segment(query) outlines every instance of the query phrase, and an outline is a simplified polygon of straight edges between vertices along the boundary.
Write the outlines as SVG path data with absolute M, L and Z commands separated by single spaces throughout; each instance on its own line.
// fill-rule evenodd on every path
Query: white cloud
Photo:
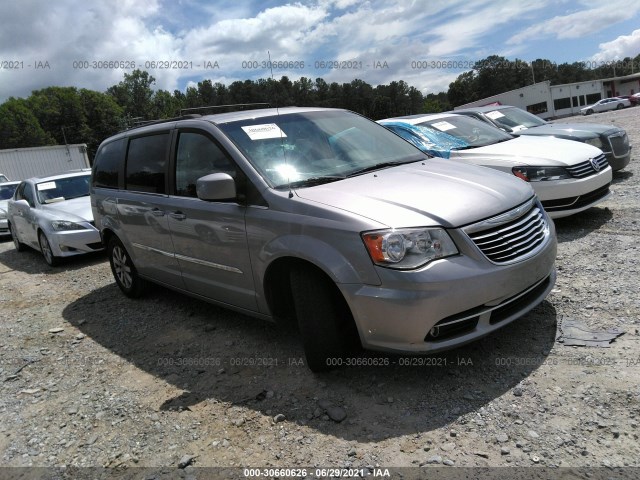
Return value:
M 591 59 L 597 62 L 604 62 L 614 60 L 620 60 L 626 57 L 635 58 L 640 52 L 640 29 L 634 31 L 629 35 L 622 35 L 611 41 L 599 44 L 599 52 L 594 55 Z
M 528 28 L 510 38 L 506 43 L 513 44 L 523 43 L 532 39 L 537 40 L 543 37 L 554 37 L 560 39 L 578 38 L 591 35 L 612 25 L 632 18 L 640 9 L 640 4 L 634 0 L 611 0 L 601 6 L 575 12 L 570 14 L 557 16 L 542 21 L 538 24 Z
M 498 34 L 502 26 L 511 24 L 536 11 L 546 8 L 548 2 L 530 0 L 519 2 L 497 2 L 468 4 L 464 15 L 459 15 L 454 19 L 429 31 L 438 39 L 432 46 L 431 54 L 439 57 L 454 55 L 466 49 L 477 49 L 481 38 Z
M 156 78 L 156 88 L 172 90 L 209 77 L 214 83 L 270 77 L 269 69 L 242 69 L 242 62 L 251 60 L 266 61 L 269 50 L 272 60 L 304 60 L 306 69 L 274 69 L 274 76 L 322 78 L 342 83 L 358 78 L 374 85 L 400 79 L 426 92 L 445 90 L 462 70 L 412 68 L 412 60 L 475 60 L 494 54 L 506 56 L 515 54 L 554 59 L 553 55 L 536 49 L 537 40 L 544 37 L 571 38 L 582 35 L 591 42 L 591 51 L 598 51 L 592 33 L 622 20 L 630 20 L 640 9 L 630 0 L 612 0 L 606 5 L 594 7 L 564 0 L 435 0 L 431 2 L 392 0 L 318 0 L 306 2 L 287 0 L 269 2 L 220 0 L 214 4 L 199 0 L 121 0 L 116 10 L 110 2 L 89 3 L 78 0 L 32 0 L 24 3 L 0 2 L 0 17 L 4 20 L 0 33 L 0 60 L 49 61 L 51 70 L 0 71 L 0 102 L 10 95 L 28 96 L 30 90 L 51 85 L 66 85 L 102 90 L 122 80 L 125 69 L 73 69 L 73 62 L 81 60 L 96 61 L 131 60 Z M 638 52 L 638 31 L 601 44 L 597 56 L 605 57 L 633 55 Z M 353 60 L 362 64 L 360 69 L 313 69 L 316 60 Z M 173 60 L 194 62 L 189 69 L 149 69 L 144 61 Z M 196 67 L 204 61 L 217 61 L 219 69 Z M 385 63 L 390 68 L 372 68 Z M 571 12 L 561 11 L 570 5 Z

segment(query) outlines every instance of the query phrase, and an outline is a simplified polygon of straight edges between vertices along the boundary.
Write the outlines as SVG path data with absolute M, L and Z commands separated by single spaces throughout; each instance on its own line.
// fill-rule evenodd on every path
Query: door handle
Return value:
M 180 211 L 176 211 L 169 214 L 170 217 L 175 219 L 178 220 L 184 220 L 188 217 L 185 214 Z
M 157 217 L 164 216 L 165 212 L 164 211 L 157 208 L 155 208 L 151 210 L 152 215 Z

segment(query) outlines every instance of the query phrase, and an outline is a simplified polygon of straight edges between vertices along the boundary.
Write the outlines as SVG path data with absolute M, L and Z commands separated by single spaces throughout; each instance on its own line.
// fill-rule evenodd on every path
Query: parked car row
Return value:
M 469 116 L 485 122 L 515 136 L 530 136 L 551 137 L 582 142 L 601 149 L 614 172 L 627 166 L 631 157 L 631 147 L 625 130 L 614 125 L 607 125 L 591 123 L 580 123 L 548 122 L 524 110 L 510 106 L 496 106 L 476 107 L 456 110 L 452 113 Z
M 348 356 L 358 347 L 400 353 L 429 354 L 471 342 L 517 319 L 542 301 L 555 284 L 556 237 L 552 217 L 579 212 L 607 196 L 612 172 L 602 151 L 586 143 L 510 135 L 478 120 L 451 114 L 397 118 L 378 123 L 346 110 L 294 107 L 243 111 L 168 120 L 128 130 L 105 140 L 98 149 L 92 171 L 21 181 L 8 205 L 8 227 L 17 250 L 27 245 L 41 251 L 48 264 L 55 265 L 61 257 L 105 249 L 115 281 L 125 295 L 138 298 L 153 283 L 263 319 L 298 324 L 308 365 L 314 371 L 326 370 Z
M 512 174 L 526 182 L 530 182 L 543 206 L 552 218 L 559 218 L 583 211 L 606 199 L 610 194 L 609 189 L 612 179 L 612 171 L 602 151 L 590 145 L 553 138 L 544 138 L 533 136 L 523 136 L 515 137 L 477 120 L 465 116 L 445 113 L 430 115 L 416 115 L 384 120 L 379 122 L 427 153 L 437 156 L 488 167 Z

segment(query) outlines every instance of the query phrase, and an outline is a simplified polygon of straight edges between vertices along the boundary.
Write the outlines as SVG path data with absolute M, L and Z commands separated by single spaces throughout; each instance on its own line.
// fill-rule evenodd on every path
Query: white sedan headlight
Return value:
M 88 228 L 82 225 L 75 222 L 68 221 L 62 220 L 55 220 L 51 222 L 51 226 L 54 230 L 59 231 L 83 230 L 88 229 Z
M 378 265 L 396 269 L 415 269 L 433 260 L 457 254 L 458 250 L 450 237 L 443 228 L 407 228 L 405 229 L 394 229 L 362 233 L 363 241 L 374 263 Z
M 512 168 L 512 173 L 519 178 L 527 182 L 550 181 L 569 179 L 571 177 L 567 170 L 561 167 L 547 167 L 525 166 L 517 166 Z

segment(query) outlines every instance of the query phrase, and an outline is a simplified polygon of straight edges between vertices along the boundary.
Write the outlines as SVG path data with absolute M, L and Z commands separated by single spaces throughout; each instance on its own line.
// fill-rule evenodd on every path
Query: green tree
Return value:
M 472 69 L 471 71 L 465 72 L 458 76 L 454 82 L 450 83 L 447 95 L 449 101 L 452 106 L 457 106 L 477 100 L 481 98 L 478 93 L 477 89 L 476 74 Z
M 44 89 L 33 91 L 27 101 L 29 107 L 38 120 L 41 126 L 48 134 L 54 138 L 57 144 L 65 144 L 86 143 L 91 134 L 91 129 L 88 125 L 84 108 L 80 94 L 75 87 L 48 87 Z
M 113 86 L 108 88 L 107 91 L 124 110 L 125 115 L 130 118 L 139 118 L 148 119 L 152 118 L 153 107 L 152 103 L 153 91 L 151 86 L 155 84 L 155 78 L 145 71 L 137 69 L 130 74 L 124 73 L 124 80 Z
M 0 106 L 0 149 L 35 147 L 55 144 L 53 137 L 44 131 L 36 117 L 31 110 L 26 100 L 12 97 L 11 97 Z
M 123 109 L 115 101 L 112 97 L 104 93 L 83 89 L 79 90 L 80 101 L 83 108 L 84 120 L 87 127 L 86 132 L 82 138 L 80 143 L 86 143 L 88 148 L 89 156 L 92 159 L 100 143 L 106 138 L 118 132 L 124 127 L 123 114 Z

